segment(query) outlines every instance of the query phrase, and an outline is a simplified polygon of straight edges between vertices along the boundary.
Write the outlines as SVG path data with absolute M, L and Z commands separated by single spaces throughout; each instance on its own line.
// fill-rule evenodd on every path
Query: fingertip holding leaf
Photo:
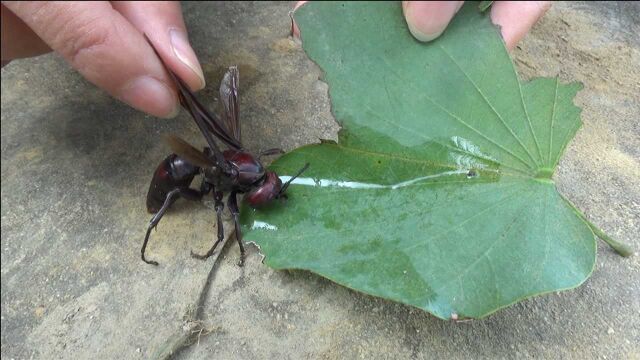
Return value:
M 302 163 L 311 162 L 309 170 L 288 189 L 288 202 L 259 211 L 246 211 L 241 215 L 246 239 L 260 244 L 266 264 L 276 269 L 306 269 L 354 290 L 421 308 L 442 319 L 482 318 L 525 298 L 580 286 L 590 275 L 595 267 L 596 245 L 593 229 L 558 192 L 551 176 L 562 154 L 581 124 L 580 109 L 572 103 L 580 84 L 561 84 L 557 78 L 540 78 L 526 83 L 519 80 L 498 29 L 478 9 L 477 4 L 464 5 L 442 36 L 428 45 L 414 41 L 403 20 L 401 7 L 394 3 L 311 3 L 299 8 L 294 15 L 305 36 L 302 48 L 323 69 L 335 118 L 342 126 L 337 143 L 326 142 L 302 147 L 281 157 L 271 167 L 282 177 L 294 175 Z
M 424 42 L 432 41 L 440 36 L 444 31 L 454 16 L 463 5 L 464 1 L 443 1 L 435 2 L 413 1 L 402 1 L 403 14 L 410 32 L 418 40 Z
M 299 28 L 296 23 L 294 18 L 294 14 L 296 10 L 309 1 L 298 1 L 294 7 L 294 8 L 289 14 L 291 21 L 291 29 L 290 34 L 295 38 L 300 38 L 300 33 Z

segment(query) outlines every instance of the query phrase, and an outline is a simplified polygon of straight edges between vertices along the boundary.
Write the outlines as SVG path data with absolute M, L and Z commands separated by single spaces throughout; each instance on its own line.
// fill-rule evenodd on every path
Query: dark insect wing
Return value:
M 226 72 L 221 82 L 219 92 L 220 102 L 222 105 L 221 115 L 228 130 L 240 144 L 241 142 L 241 135 L 239 119 L 238 88 L 239 90 L 239 72 L 237 66 L 231 66 Z
M 212 134 L 222 141 L 230 147 L 238 150 L 242 148 L 241 144 L 221 125 L 219 120 L 208 112 L 204 106 L 196 99 L 195 95 L 191 92 L 186 84 L 174 73 L 168 68 L 164 62 L 148 37 L 144 33 L 144 36 L 173 80 L 178 90 L 180 101 L 183 107 L 188 110 L 194 120 L 205 138 L 216 159 L 217 163 L 226 168 L 223 156 L 220 150 L 212 136 Z
M 191 112 L 196 112 L 208 128 L 209 131 L 215 135 L 222 141 L 230 147 L 239 150 L 243 148 L 239 141 L 234 138 L 234 136 L 229 133 L 225 126 L 221 125 L 220 120 L 215 116 L 208 112 L 204 106 L 199 102 L 195 96 L 182 81 L 173 74 L 174 78 L 179 82 L 181 97 L 185 99 L 189 102 L 187 109 Z
M 192 164 L 201 167 L 207 168 L 216 166 L 215 162 L 209 158 L 201 151 L 197 149 L 188 143 L 184 140 L 175 135 L 169 135 L 166 139 L 169 145 L 173 152 L 184 159 L 188 161 Z
M 216 159 L 217 164 L 221 166 L 226 163 L 222 154 L 211 134 L 207 126 L 207 122 L 203 111 L 197 107 L 186 86 L 176 75 L 169 71 L 170 74 L 178 87 L 180 100 L 181 103 L 189 112 L 199 128 L 213 152 Z

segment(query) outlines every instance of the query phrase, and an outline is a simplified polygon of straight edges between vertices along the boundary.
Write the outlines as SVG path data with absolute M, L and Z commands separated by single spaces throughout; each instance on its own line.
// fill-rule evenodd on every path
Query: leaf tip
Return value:
M 584 88 L 584 83 L 583 83 L 580 81 L 573 81 L 568 84 L 568 85 L 574 89 L 576 93 L 583 90 Z
M 576 93 L 584 89 L 584 83 L 580 81 L 577 80 L 564 83 L 558 74 L 556 76 L 552 78 L 559 84 L 563 86 L 565 86 L 571 89 Z
M 329 139 L 319 139 L 320 143 L 323 144 L 337 145 L 337 142 L 333 140 Z
M 493 1 L 481 1 L 479 5 L 478 4 L 478 9 L 482 12 L 484 12 L 492 6 Z

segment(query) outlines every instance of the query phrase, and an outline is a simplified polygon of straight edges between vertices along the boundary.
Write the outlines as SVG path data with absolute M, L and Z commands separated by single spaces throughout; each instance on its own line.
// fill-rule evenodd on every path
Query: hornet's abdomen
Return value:
M 241 152 L 233 150 L 227 150 L 223 152 L 224 158 L 238 171 L 237 180 L 240 186 L 241 187 L 246 188 L 260 180 L 265 176 L 265 170 L 261 163 L 254 158 L 251 154 L 245 152 Z
M 175 154 L 171 154 L 161 162 L 155 171 L 150 186 L 147 197 L 147 210 L 151 213 L 156 213 L 162 206 L 168 193 L 175 188 L 184 187 L 189 187 L 192 181 L 200 169 Z

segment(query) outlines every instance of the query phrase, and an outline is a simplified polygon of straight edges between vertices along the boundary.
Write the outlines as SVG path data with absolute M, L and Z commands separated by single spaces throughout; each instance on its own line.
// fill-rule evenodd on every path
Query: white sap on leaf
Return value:
M 387 187 L 384 185 L 345 181 L 340 181 L 323 179 L 303 178 L 296 178 L 291 184 L 301 185 L 321 187 L 342 187 L 358 189 L 366 189 L 383 188 Z M 289 176 L 280 176 L 281 181 L 284 183 L 290 180 L 292 178 Z
M 451 140 L 455 148 L 460 149 L 461 153 L 450 153 L 451 158 L 460 169 L 467 168 L 485 168 L 487 165 L 477 159 L 481 159 L 493 162 L 497 162 L 497 160 L 486 154 L 482 153 L 477 145 L 468 140 L 458 136 L 452 136 Z
M 433 179 L 449 176 L 463 174 L 467 174 L 468 170 L 454 170 L 420 177 L 412 179 L 395 184 L 388 185 L 358 182 L 307 178 L 297 178 L 293 180 L 292 184 L 319 187 L 337 187 L 357 189 L 390 189 L 394 190 L 400 188 L 412 185 L 423 181 Z M 280 176 L 280 178 L 283 183 L 290 180 L 292 176 Z
M 260 221 L 254 221 L 254 222 L 251 228 L 252 230 L 259 229 L 274 230 L 272 231 L 278 230 L 277 226 Z
M 448 176 L 460 174 L 466 174 L 469 172 L 466 170 L 456 170 L 454 171 L 449 171 L 437 174 L 430 175 L 421 177 L 406 181 L 393 185 L 391 185 L 390 189 L 395 189 L 411 185 L 425 180 L 437 178 L 445 176 Z

